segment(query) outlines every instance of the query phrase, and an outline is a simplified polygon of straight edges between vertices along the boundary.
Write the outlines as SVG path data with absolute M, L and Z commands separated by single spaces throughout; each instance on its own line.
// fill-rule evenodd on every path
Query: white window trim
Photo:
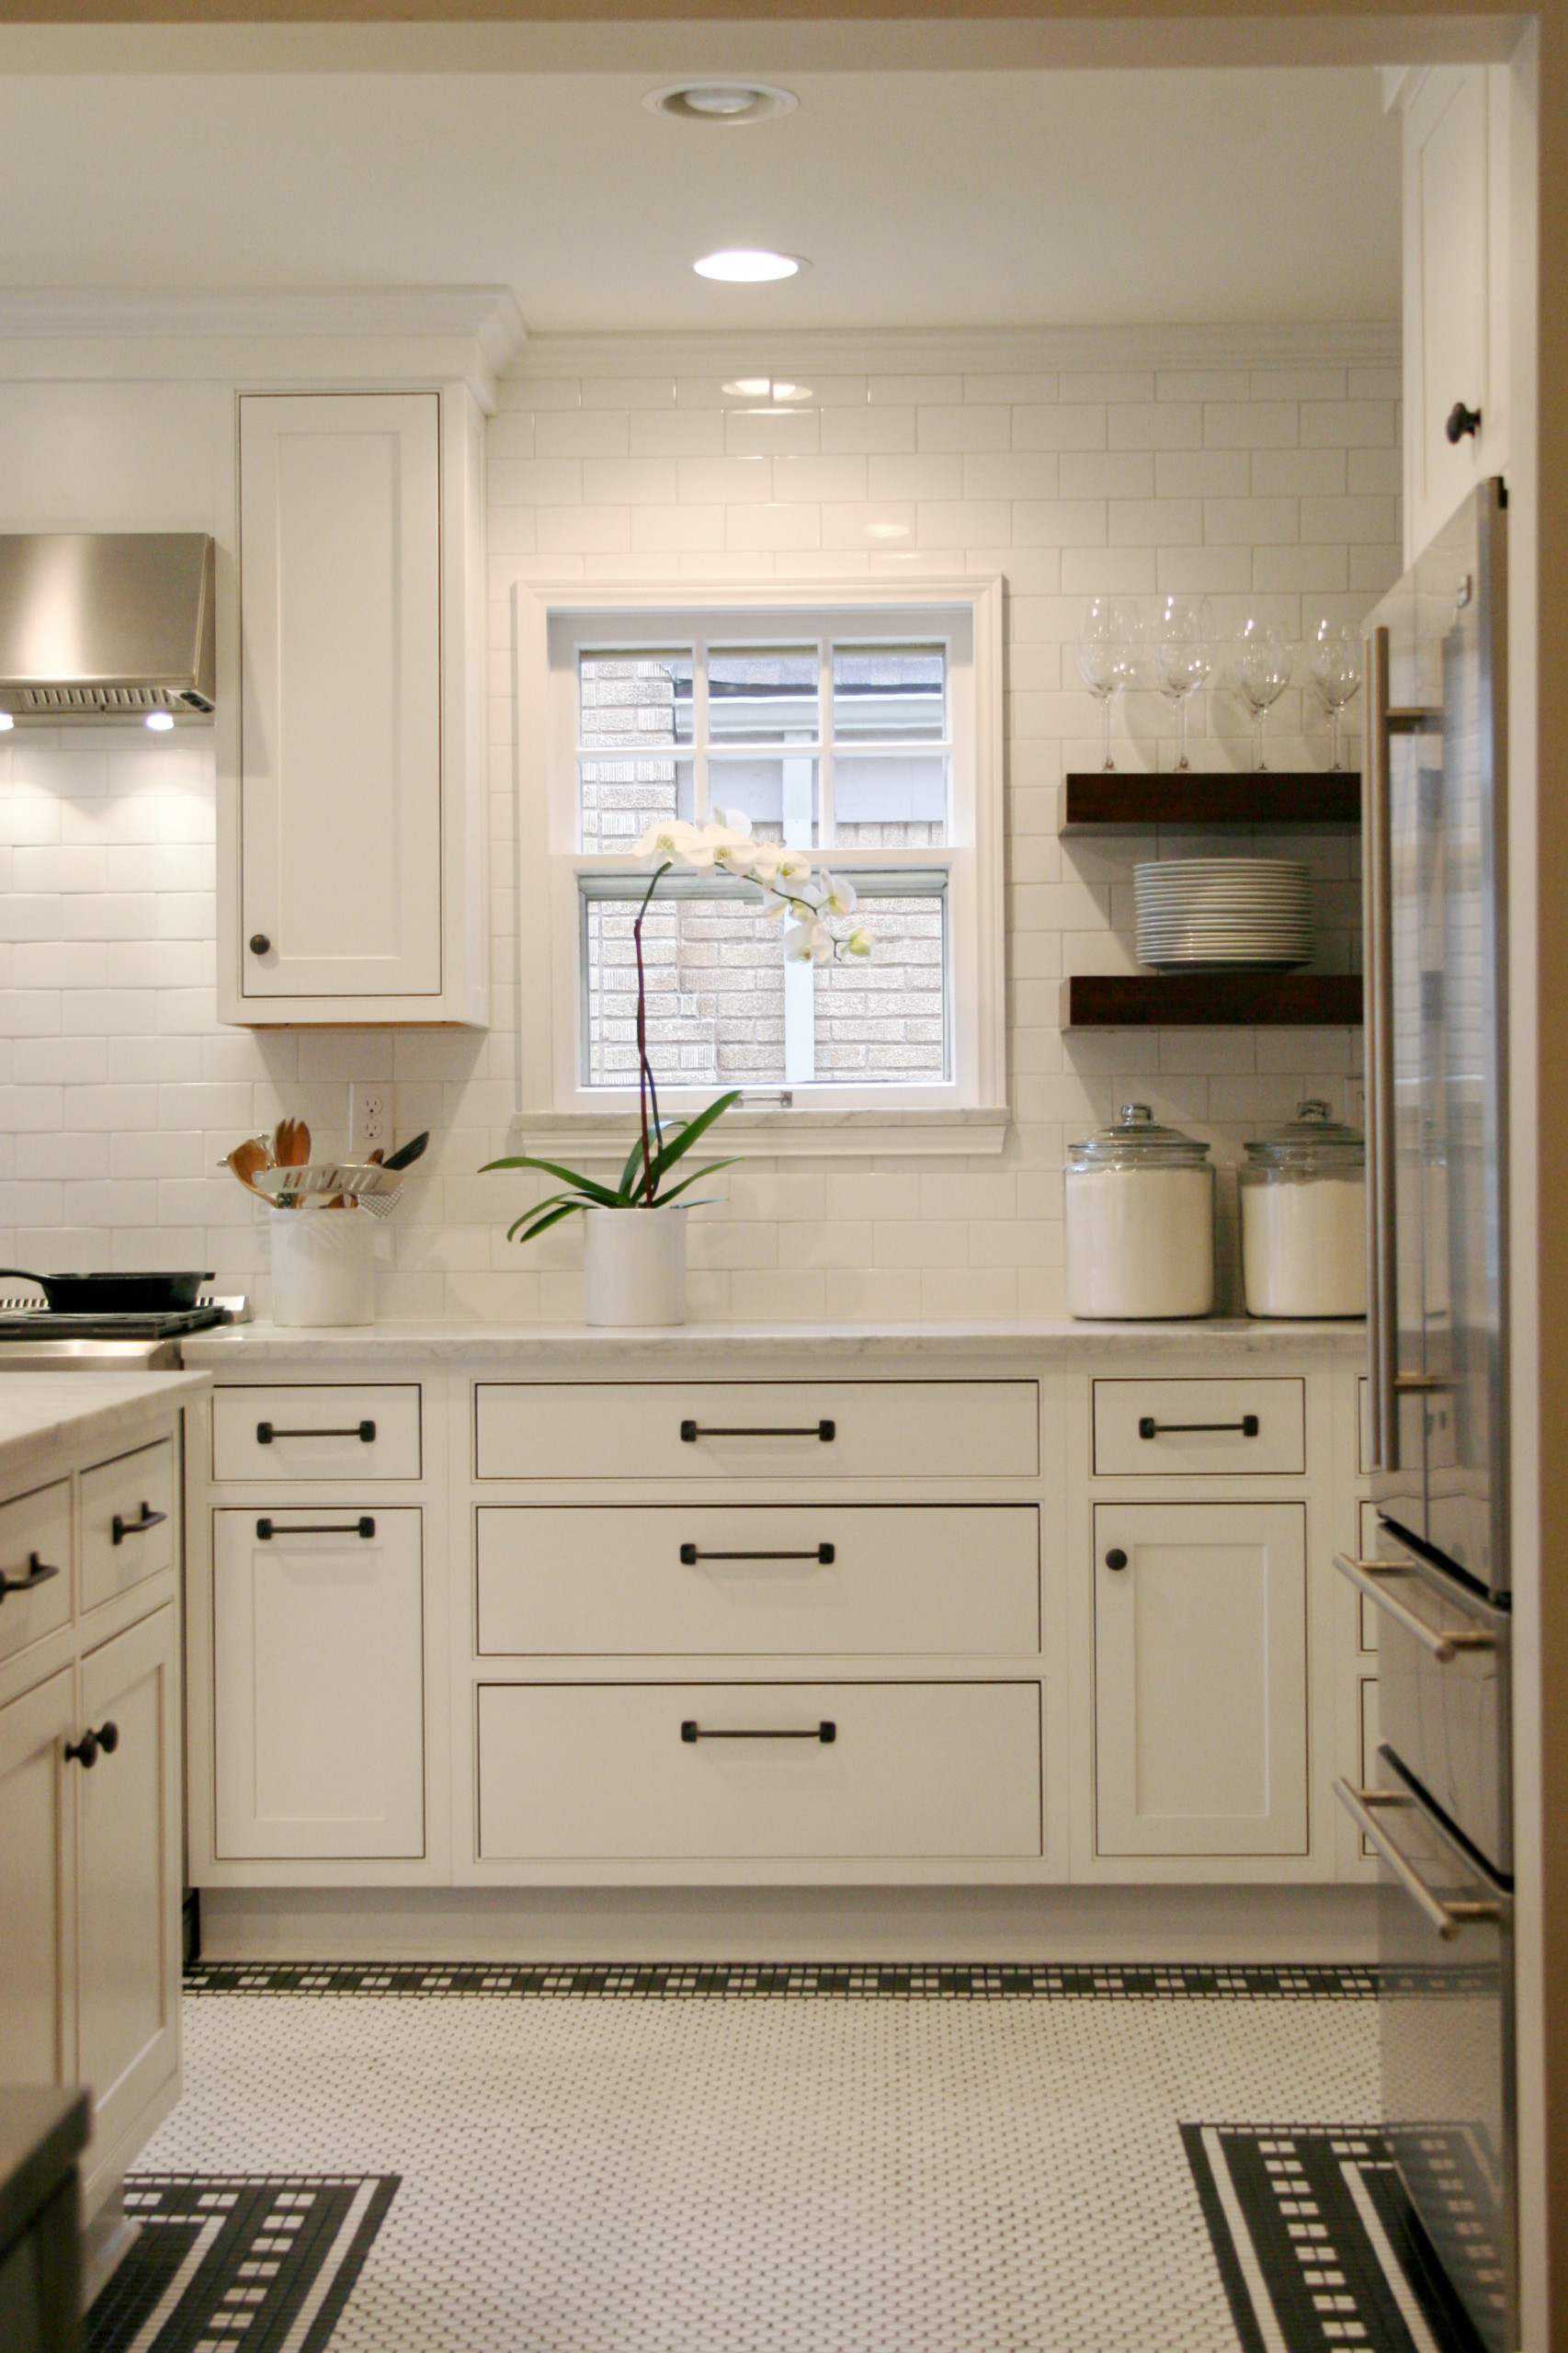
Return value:
M 794 1088 L 792 1108 L 739 1105 L 724 1120 L 725 1150 L 767 1157 L 1000 1153 L 1010 1117 L 1006 1102 L 1002 577 L 912 580 L 615 583 L 514 583 L 512 593 L 517 861 L 518 976 L 523 1011 L 517 1109 L 508 1144 L 547 1157 L 622 1158 L 635 1129 L 635 1095 L 623 1105 L 582 1084 L 579 1056 L 578 873 L 626 868 L 624 856 L 580 851 L 574 763 L 575 711 L 550 670 L 551 622 L 566 617 L 646 638 L 648 619 L 668 614 L 850 614 L 862 609 L 906 618 L 911 635 L 956 608 L 968 617 L 971 653 L 964 722 L 954 705 L 953 844 L 899 858 L 949 869 L 951 1077 L 935 1085 Z M 851 877 L 857 866 L 887 869 L 887 852 L 824 854 Z M 687 1110 L 711 1099 L 712 1090 L 661 1090 L 661 1108 Z

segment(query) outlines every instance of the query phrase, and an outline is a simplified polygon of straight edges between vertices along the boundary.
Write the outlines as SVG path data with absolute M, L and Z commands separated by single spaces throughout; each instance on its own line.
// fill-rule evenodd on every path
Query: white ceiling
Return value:
M 1370 67 L 1292 70 L 798 74 L 785 77 L 801 100 L 797 113 L 738 129 L 652 116 L 639 101 L 667 74 L 407 74 L 11 75 L 0 79 L 0 282 L 13 287 L 293 289 L 455 283 L 511 285 L 531 333 L 1394 319 L 1399 311 L 1399 134 Z M 698 254 L 723 244 L 769 244 L 810 257 L 799 279 L 756 290 L 704 283 L 688 267 Z

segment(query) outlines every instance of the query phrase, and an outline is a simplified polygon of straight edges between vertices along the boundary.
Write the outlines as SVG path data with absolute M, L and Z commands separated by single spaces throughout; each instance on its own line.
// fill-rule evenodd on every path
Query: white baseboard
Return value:
M 1347 1887 L 1142 1887 L 982 1889 L 203 1890 L 200 1903 L 202 1957 L 212 1960 L 361 1960 L 556 1961 L 1147 1961 L 1367 1962 L 1376 1958 L 1376 1889 Z

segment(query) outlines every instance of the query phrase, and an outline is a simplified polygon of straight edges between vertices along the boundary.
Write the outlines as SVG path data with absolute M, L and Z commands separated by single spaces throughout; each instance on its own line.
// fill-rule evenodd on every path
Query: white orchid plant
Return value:
M 783 954 L 786 961 L 819 964 L 840 958 L 869 956 L 872 941 L 863 926 L 854 924 L 842 938 L 830 927 L 830 919 L 850 919 L 858 903 L 853 883 L 819 869 L 803 849 L 755 837 L 744 814 L 724 811 L 702 826 L 676 818 L 659 821 L 640 837 L 633 853 L 654 867 L 632 927 L 636 969 L 640 1114 L 639 1133 L 614 1188 L 551 1161 L 514 1154 L 485 1164 L 485 1170 L 532 1168 L 563 1179 L 565 1189 L 549 1196 L 513 1222 L 507 1238 L 528 1241 L 574 1212 L 592 1208 L 652 1209 L 670 1205 L 700 1179 L 733 1164 L 733 1158 L 711 1161 L 671 1185 L 666 1179 L 693 1145 L 740 1098 L 741 1089 L 726 1091 L 693 1117 L 663 1123 L 648 1045 L 642 925 L 662 879 L 676 868 L 727 875 L 759 887 L 764 918 L 784 922 Z

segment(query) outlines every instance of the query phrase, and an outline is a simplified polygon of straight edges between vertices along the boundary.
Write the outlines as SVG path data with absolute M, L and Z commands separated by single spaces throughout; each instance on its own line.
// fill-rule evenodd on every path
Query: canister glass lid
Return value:
M 1116 1122 L 1068 1146 L 1068 1166 L 1078 1171 L 1112 1167 L 1205 1166 L 1210 1145 L 1155 1120 L 1150 1106 L 1132 1102 L 1122 1106 Z
M 1297 1174 L 1312 1172 L 1347 1174 L 1365 1167 L 1365 1139 L 1362 1131 L 1334 1118 L 1328 1102 L 1314 1098 L 1299 1103 L 1296 1118 L 1244 1144 L 1248 1166 L 1258 1169 L 1288 1169 Z

